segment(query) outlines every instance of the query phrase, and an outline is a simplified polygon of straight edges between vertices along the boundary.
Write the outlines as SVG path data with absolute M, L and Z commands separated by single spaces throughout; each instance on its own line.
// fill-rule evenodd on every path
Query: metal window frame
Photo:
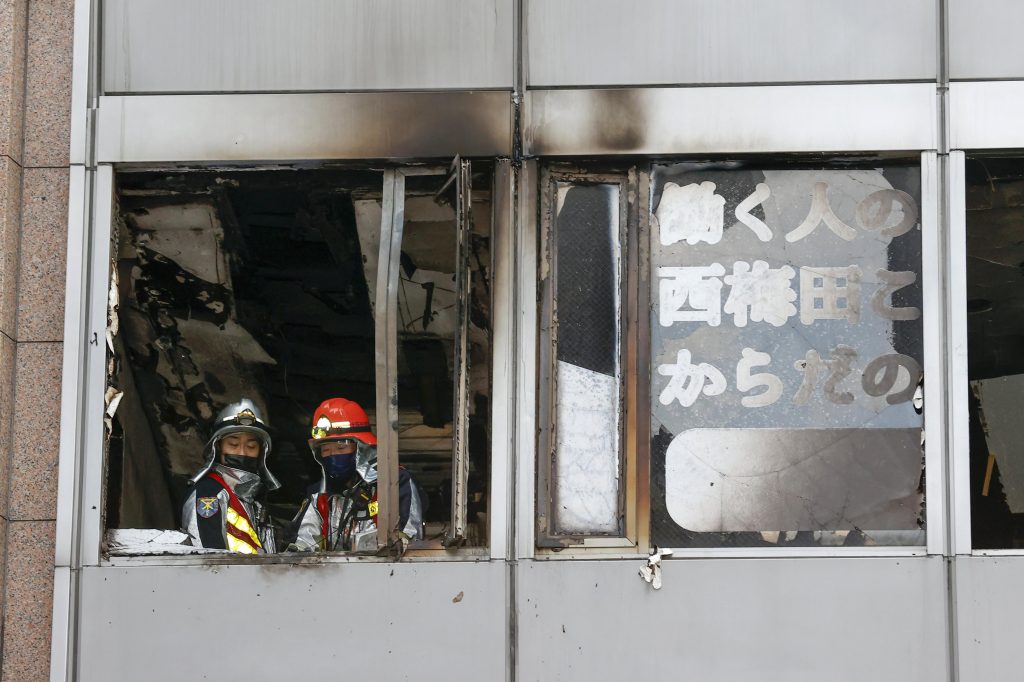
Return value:
M 448 176 L 439 194 L 454 183 L 457 239 L 456 274 L 460 323 L 456 333 L 454 369 L 456 373 L 453 418 L 451 528 L 442 544 L 448 549 L 458 549 L 464 543 L 468 500 L 467 495 L 469 457 L 468 448 L 468 410 L 469 388 L 468 363 L 468 302 L 470 277 L 468 243 L 472 212 L 471 161 L 456 156 L 449 168 L 434 166 L 403 167 L 385 171 L 376 291 L 377 313 L 375 320 L 376 398 L 378 449 L 378 486 L 379 494 L 378 529 L 389 529 L 386 533 L 377 532 L 378 549 L 383 550 L 399 541 L 398 436 L 398 290 L 400 286 L 400 260 L 405 218 L 405 181 L 409 176 Z M 414 541 L 410 546 L 415 549 L 438 549 L 426 542 Z
M 115 202 L 113 166 L 104 163 L 91 170 L 79 168 L 72 171 L 72 197 L 69 216 L 68 261 L 61 410 L 60 459 L 58 499 L 56 565 L 65 565 L 73 571 L 81 567 L 100 565 L 103 533 L 104 458 L 104 392 L 106 387 L 108 294 L 110 279 L 110 246 Z
M 970 476 L 969 344 L 967 329 L 967 276 L 966 151 L 953 149 L 949 156 L 949 187 L 948 194 L 949 238 L 948 257 L 949 279 L 948 314 L 950 321 L 949 373 L 951 390 L 949 394 L 950 428 L 950 483 L 953 531 L 953 546 L 951 554 L 982 556 L 1024 556 L 1024 549 L 977 549 L 973 548 Z M 1018 84 L 1012 90 L 1017 94 L 1024 94 L 1024 89 Z M 977 136 L 985 133 L 981 130 L 968 130 Z M 984 157 L 991 149 L 986 149 L 977 155 Z M 962 120 L 960 126 L 967 127 L 968 121 Z M 997 126 L 999 133 L 1005 132 Z
M 537 160 L 526 159 L 519 171 L 517 201 L 518 228 L 514 242 L 515 313 L 514 328 L 515 346 L 518 350 L 514 356 L 516 384 L 514 388 L 515 404 L 514 442 L 512 446 L 513 468 L 510 472 L 513 501 L 511 539 L 509 545 L 513 557 L 532 560 L 537 554 L 535 542 L 537 500 L 536 491 L 538 464 L 537 452 L 538 410 L 539 400 L 536 380 L 540 363 L 540 321 L 538 301 L 539 285 L 539 209 L 538 194 L 540 171 Z
M 174 555 L 107 557 L 101 552 L 104 534 L 103 501 L 106 491 L 106 450 L 103 419 L 108 357 L 106 339 L 113 231 L 116 202 L 116 165 L 105 163 L 91 169 L 72 165 L 68 238 L 68 286 L 66 290 L 56 554 L 55 623 L 66 623 L 67 653 L 55 643 L 51 654 L 62 668 L 74 645 L 72 624 L 63 615 L 76 601 L 78 569 L 85 566 L 134 566 L 216 564 L 283 564 L 308 562 L 309 558 L 286 555 Z M 397 330 L 397 280 L 387 275 L 398 271 L 404 213 L 404 179 L 408 176 L 447 173 L 447 168 L 434 166 L 400 166 L 382 171 L 381 255 L 375 292 L 383 292 L 389 314 L 379 315 L 374 329 Z M 397 335 L 390 335 L 388 344 L 376 344 L 378 383 L 378 415 L 389 415 L 386 422 L 378 416 L 379 440 L 397 444 L 397 404 L 391 400 L 397 390 Z M 495 529 L 504 530 L 507 510 L 498 507 L 489 515 L 490 533 L 483 546 L 442 549 L 426 542 L 414 541 L 402 560 L 479 560 L 490 556 Z M 378 472 L 381 490 L 380 527 L 398 526 L 398 459 L 380 447 Z M 316 558 L 323 563 L 394 560 L 389 556 L 368 557 L 344 553 L 329 553 Z M 509 213 L 500 222 L 507 236 L 511 231 L 511 191 L 491 203 L 495 213 Z M 509 476 L 505 470 L 492 472 L 491 489 L 505 490 Z M 510 257 L 498 244 L 491 252 L 496 261 Z M 387 533 L 377 538 L 381 548 L 387 545 Z M 497 367 L 498 358 L 492 351 L 491 372 Z M 491 417 L 496 422 L 503 417 L 499 409 Z M 496 448 L 492 442 L 489 454 L 493 458 Z M 502 270 L 508 277 L 508 264 Z
M 542 335 L 538 348 L 537 471 L 536 546 L 540 549 L 590 548 L 616 551 L 641 550 L 638 528 L 644 514 L 637 501 L 646 498 L 646 478 L 639 475 L 638 453 L 647 450 L 638 446 L 640 435 L 637 428 L 644 422 L 642 402 L 638 400 L 638 383 L 628 378 L 640 376 L 639 368 L 647 366 L 642 357 L 646 355 L 641 339 L 640 311 L 644 309 L 639 279 L 640 247 L 646 240 L 646 230 L 641 234 L 642 199 L 636 166 L 630 166 L 608 171 L 607 165 L 594 167 L 555 162 L 540 166 L 538 178 L 538 234 L 540 274 L 538 278 L 540 327 Z M 553 313 L 557 296 L 557 258 L 554 234 L 556 220 L 557 186 L 561 183 L 618 186 L 620 264 L 619 359 L 620 375 L 619 388 L 620 422 L 619 464 L 620 480 L 618 503 L 621 524 L 619 533 L 565 534 L 556 532 L 554 520 L 555 435 L 557 431 L 557 412 L 554 405 L 557 347 L 557 318 Z
M 490 557 L 498 560 L 516 556 L 513 529 L 516 499 L 509 483 L 515 480 L 515 447 L 517 410 L 513 408 L 518 385 L 515 368 L 517 341 L 515 335 L 517 310 L 514 287 L 515 277 L 515 241 L 518 232 L 514 229 L 516 206 L 514 202 L 516 175 L 509 159 L 499 159 L 495 165 L 492 193 L 492 345 L 491 384 L 492 402 L 491 473 L 488 504 Z
M 452 457 L 452 475 L 451 527 L 443 545 L 452 548 L 465 544 L 468 508 L 469 447 L 468 438 L 468 423 L 470 392 L 469 379 L 469 323 L 472 276 L 469 253 L 472 227 L 472 166 L 469 160 L 456 156 L 448 170 L 449 181 L 455 183 L 456 237 L 457 248 L 456 255 L 457 327 L 454 352 L 455 384 L 453 414 L 454 439 Z
M 967 256 L 966 169 L 967 150 L 950 150 L 948 161 L 948 192 L 945 198 L 948 223 L 948 234 L 945 263 L 948 274 L 948 293 L 946 303 L 946 313 L 948 321 L 948 395 L 949 441 L 948 454 L 950 521 L 951 526 L 949 555 L 1024 557 L 1024 549 L 977 549 L 973 547 L 970 472 L 969 347 L 967 329 Z M 988 112 L 998 112 L 1005 117 L 1004 111 L 1011 111 L 1004 102 L 999 106 L 991 99 L 983 99 L 980 105 L 966 101 L 967 86 L 976 86 L 981 93 L 989 96 L 1005 91 L 1016 96 L 1013 101 L 1024 95 L 1024 84 L 974 84 L 960 83 L 961 89 L 956 92 L 961 100 L 953 112 L 962 114 L 972 106 L 986 106 Z M 987 144 L 989 132 L 983 124 L 962 115 L 952 119 L 961 143 L 969 138 L 978 144 L 980 157 L 999 151 Z M 995 122 L 996 135 L 1006 139 L 1006 118 Z M 1015 131 L 1014 143 L 1023 138 Z
M 949 340 L 948 379 L 950 387 L 948 408 L 950 420 L 949 443 L 950 498 L 952 531 L 949 551 L 951 555 L 972 553 L 970 501 L 970 467 L 968 349 L 967 340 L 966 203 L 966 154 L 962 151 L 951 151 L 948 160 L 947 216 L 948 224 L 948 245 L 946 265 L 948 273 L 947 315 L 949 320 Z
M 945 263 L 944 232 L 940 213 L 942 180 L 939 156 L 935 151 L 927 151 L 920 154 L 921 182 L 921 199 L 922 261 L 921 265 L 922 293 L 923 356 L 924 396 L 925 461 L 926 547 L 928 555 L 944 555 L 948 550 L 948 523 L 946 482 L 948 478 L 947 426 L 949 418 L 945 397 L 949 394 L 949 380 L 945 365 L 945 341 L 948 322 L 944 278 L 948 269 Z
M 376 408 L 378 496 L 377 539 L 378 551 L 390 546 L 397 540 L 398 506 L 398 457 L 397 348 L 397 299 L 401 244 L 404 228 L 404 190 L 405 174 L 400 171 L 389 170 L 384 173 L 382 203 L 381 228 L 375 297 L 375 311 Z

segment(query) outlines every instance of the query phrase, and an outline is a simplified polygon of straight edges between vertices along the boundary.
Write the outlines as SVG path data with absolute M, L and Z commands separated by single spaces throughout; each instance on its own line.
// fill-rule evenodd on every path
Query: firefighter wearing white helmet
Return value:
M 245 398 L 224 408 L 214 422 L 212 434 L 204 449 L 204 465 L 189 481 L 189 490 L 183 506 L 182 527 L 190 535 L 193 546 L 250 554 L 272 553 L 276 551 L 274 535 L 267 510 L 263 503 L 265 493 L 279 488 L 280 484 L 267 467 L 267 459 L 272 445 L 267 423 L 262 413 L 251 400 Z

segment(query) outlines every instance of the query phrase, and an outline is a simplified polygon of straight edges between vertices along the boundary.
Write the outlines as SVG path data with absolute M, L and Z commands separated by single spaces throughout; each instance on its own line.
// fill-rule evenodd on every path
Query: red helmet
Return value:
M 362 407 L 356 402 L 341 397 L 324 400 L 313 413 L 310 446 L 315 449 L 325 442 L 344 439 L 354 439 L 370 445 L 377 445 L 377 440 L 370 428 L 368 417 Z

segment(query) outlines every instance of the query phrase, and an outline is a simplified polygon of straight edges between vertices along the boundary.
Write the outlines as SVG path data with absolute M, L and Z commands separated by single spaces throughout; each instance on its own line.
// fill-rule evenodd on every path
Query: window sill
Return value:
M 397 563 L 392 557 L 335 553 L 281 553 L 269 555 L 244 555 L 227 553 L 221 554 L 163 555 L 116 556 L 101 558 L 100 567 L 180 566 L 215 566 L 288 565 L 302 566 L 349 563 Z M 490 551 L 485 548 L 463 548 L 456 550 L 442 550 L 420 549 L 407 551 L 399 561 L 403 563 L 458 562 L 481 562 L 490 560 Z

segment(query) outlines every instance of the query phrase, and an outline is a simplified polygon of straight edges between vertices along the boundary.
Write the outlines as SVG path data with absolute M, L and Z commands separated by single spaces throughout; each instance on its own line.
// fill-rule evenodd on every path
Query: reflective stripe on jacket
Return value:
M 340 551 L 373 552 L 377 549 L 376 525 L 377 509 L 377 486 L 375 482 L 362 485 L 370 498 L 364 510 L 354 503 L 354 496 L 328 493 L 312 493 L 303 503 L 296 518 L 298 528 L 294 543 L 300 551 Z M 401 469 L 399 479 L 399 530 L 412 539 L 423 539 L 423 508 L 418 489 L 407 470 Z
M 182 528 L 190 537 L 193 546 L 250 554 L 276 552 L 276 547 L 273 531 L 265 507 L 256 501 L 245 501 L 235 495 L 229 486 L 219 474 L 211 472 L 197 482 L 186 497 L 182 510 Z

